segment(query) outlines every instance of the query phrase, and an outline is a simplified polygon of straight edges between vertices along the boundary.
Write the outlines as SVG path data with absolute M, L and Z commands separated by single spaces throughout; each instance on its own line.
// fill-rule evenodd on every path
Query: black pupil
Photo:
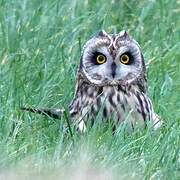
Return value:
M 101 55 L 98 57 L 99 61 L 103 61 L 104 59 L 105 58 Z
M 124 61 L 126 61 L 128 59 L 127 56 L 123 56 L 122 59 Z

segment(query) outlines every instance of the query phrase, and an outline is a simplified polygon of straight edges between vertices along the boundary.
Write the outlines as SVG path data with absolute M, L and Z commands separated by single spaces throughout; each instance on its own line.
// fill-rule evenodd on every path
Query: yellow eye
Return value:
M 128 64 L 130 60 L 129 56 L 125 54 L 120 57 L 120 62 L 124 64 Z
M 103 55 L 98 55 L 96 59 L 96 60 L 98 64 L 102 64 L 105 63 L 106 59 L 107 58 Z

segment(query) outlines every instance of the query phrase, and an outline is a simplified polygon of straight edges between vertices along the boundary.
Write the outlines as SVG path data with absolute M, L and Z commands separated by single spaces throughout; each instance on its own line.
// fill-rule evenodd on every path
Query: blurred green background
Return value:
M 180 0 L 144 0 L 140 1 L 116 0 L 109 1 L 101 0 L 65 0 L 30 0 L 0 0 L 0 169 L 12 168 L 30 158 L 32 168 L 41 172 L 61 167 L 68 167 L 76 162 L 83 152 L 88 152 L 88 163 L 111 171 L 114 179 L 120 179 L 118 175 L 120 171 L 123 178 L 165 179 L 180 179 L 180 151 L 180 79 Z M 85 134 L 81 135 L 74 131 L 72 138 L 66 125 L 66 120 L 57 121 L 37 115 L 21 112 L 20 106 L 49 107 L 67 107 L 73 96 L 77 67 L 79 63 L 81 49 L 86 41 L 102 28 L 108 32 L 115 33 L 125 29 L 140 43 L 148 68 L 149 94 L 153 101 L 155 110 L 164 120 L 166 126 L 156 132 L 149 130 L 136 131 L 131 134 L 126 134 L 121 127 L 116 136 L 112 135 L 111 131 L 106 129 L 101 125 L 88 130 Z

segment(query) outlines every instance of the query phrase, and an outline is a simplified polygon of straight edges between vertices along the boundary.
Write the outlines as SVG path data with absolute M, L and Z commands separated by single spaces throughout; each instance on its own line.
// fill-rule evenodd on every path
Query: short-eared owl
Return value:
M 142 53 L 139 45 L 133 38 L 129 36 L 127 32 L 123 31 L 118 34 L 109 34 L 104 31 L 100 31 L 98 34 L 86 42 L 83 49 L 79 67 L 77 73 L 77 79 L 74 97 L 69 107 L 69 112 L 72 119 L 76 120 L 79 124 L 79 130 L 85 130 L 87 121 L 94 121 L 99 113 L 103 121 L 110 119 L 117 124 L 124 121 L 128 121 L 133 126 L 138 122 L 144 126 L 150 121 L 154 124 L 154 127 L 158 127 L 162 124 L 153 109 L 151 101 L 147 94 L 146 85 L 147 87 L 146 76 L 146 69 Z M 27 110 L 43 114 L 48 114 L 54 117 L 58 117 L 62 111 L 58 109 L 43 109 L 23 108 Z

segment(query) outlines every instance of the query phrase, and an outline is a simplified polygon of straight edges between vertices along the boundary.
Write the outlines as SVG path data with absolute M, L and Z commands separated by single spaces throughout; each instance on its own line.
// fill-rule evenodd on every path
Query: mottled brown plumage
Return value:
M 107 119 L 112 119 L 116 124 L 125 121 L 129 121 L 133 127 L 137 122 L 146 127 L 146 121 L 152 121 L 156 127 L 160 126 L 160 122 L 156 114 L 154 113 L 151 101 L 147 95 L 146 89 L 147 85 L 146 78 L 146 70 L 144 60 L 138 44 L 136 41 L 129 37 L 129 35 L 125 32 L 115 35 L 110 35 L 103 31 L 102 31 L 96 36 L 89 40 L 84 47 L 82 54 L 81 60 L 77 75 L 77 82 L 75 95 L 73 100 L 70 106 L 70 113 L 72 118 L 79 122 L 79 126 L 80 130 L 85 130 L 85 125 L 87 120 L 91 121 L 95 120 L 98 113 L 101 113 L 102 120 L 104 121 Z M 99 52 L 107 56 L 106 53 L 110 55 L 111 57 L 109 66 L 105 67 L 105 73 L 108 69 L 114 70 L 111 67 L 112 63 L 120 64 L 116 57 L 118 58 L 118 50 L 123 46 L 130 48 L 125 51 L 131 51 L 133 55 L 133 47 L 134 49 L 134 64 L 130 68 L 125 76 L 121 75 L 117 77 L 109 78 L 109 79 L 103 74 L 96 69 L 102 65 L 97 65 L 92 63 L 94 58 L 93 53 Z M 113 72 L 111 72 L 106 74 L 110 77 Z M 106 46 L 106 49 L 101 48 Z M 133 72 L 134 68 L 137 71 Z M 120 67 L 118 71 L 121 71 Z M 117 66 L 116 69 L 117 72 Z
M 159 127 L 161 123 L 153 108 L 151 101 L 147 94 L 146 70 L 143 56 L 139 44 L 124 31 L 117 34 L 108 34 L 104 31 L 101 31 L 94 37 L 89 40 L 84 46 L 77 74 L 76 87 L 74 97 L 69 107 L 70 116 L 79 124 L 79 128 L 81 131 L 85 131 L 87 121 L 95 121 L 98 113 L 103 121 L 110 119 L 117 125 L 125 121 L 130 122 L 133 128 L 137 122 L 146 127 L 147 121 L 151 121 L 155 127 Z M 36 108 L 36 113 L 41 113 L 37 110 Z M 52 111 L 48 114 L 52 115 Z

